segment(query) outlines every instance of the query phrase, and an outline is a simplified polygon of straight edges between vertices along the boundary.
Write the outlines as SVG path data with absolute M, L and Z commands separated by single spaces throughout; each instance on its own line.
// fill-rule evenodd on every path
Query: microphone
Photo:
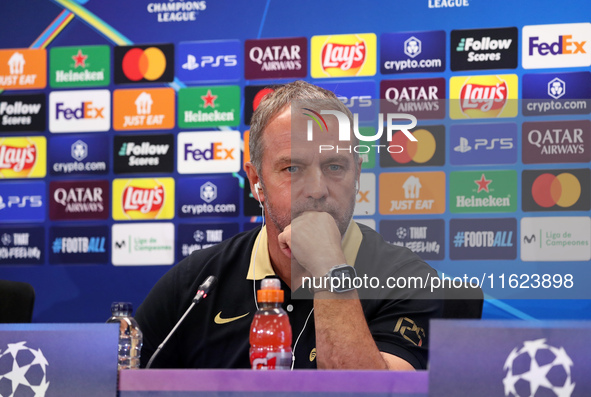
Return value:
M 192 309 L 197 303 L 206 298 L 209 292 L 213 290 L 217 283 L 217 278 L 211 274 L 199 287 L 197 292 L 195 296 L 192 300 L 192 303 L 175 325 L 168 335 L 158 347 L 150 359 L 146 366 L 146 370 L 150 368 L 154 360 L 159 353 Z

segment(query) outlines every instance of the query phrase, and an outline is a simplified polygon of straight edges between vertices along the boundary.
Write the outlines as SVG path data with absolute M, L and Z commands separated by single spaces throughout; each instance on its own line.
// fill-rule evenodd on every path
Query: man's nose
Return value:
M 317 170 L 307 173 L 304 183 L 303 191 L 306 198 L 320 199 L 326 197 L 328 194 L 328 188 L 324 174 L 320 170 L 316 171 Z

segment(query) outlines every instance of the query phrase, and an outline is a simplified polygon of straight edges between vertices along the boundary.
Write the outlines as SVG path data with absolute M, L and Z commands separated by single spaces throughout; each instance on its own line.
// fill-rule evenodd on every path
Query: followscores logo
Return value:
M 38 94 L 36 95 L 0 96 L 0 131 L 13 131 L 17 132 L 24 131 L 45 131 L 46 106 L 45 105 L 46 99 L 44 94 Z
M 518 42 L 518 35 L 517 28 L 510 28 L 481 29 L 465 30 L 451 30 L 451 41 L 452 45 L 450 57 L 451 61 L 451 71 L 470 70 L 497 69 L 515 69 L 517 66 Z
M 522 66 L 526 69 L 553 68 L 576 67 L 585 67 L 591 65 L 591 23 L 576 23 L 574 24 L 536 25 L 524 26 L 522 32 L 523 41 L 522 52 Z
M 49 129 L 51 133 L 74 132 L 83 132 L 106 131 L 110 130 L 111 106 L 110 94 L 109 90 L 83 90 L 81 91 L 54 91 L 50 93 L 49 100 Z

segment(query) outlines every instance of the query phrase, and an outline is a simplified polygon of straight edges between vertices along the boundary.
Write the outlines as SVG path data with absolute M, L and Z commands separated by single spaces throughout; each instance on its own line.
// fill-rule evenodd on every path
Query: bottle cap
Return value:
M 284 301 L 284 292 L 281 288 L 281 281 L 277 278 L 264 278 L 261 283 L 261 288 L 257 292 L 257 298 L 258 302 L 278 302 L 280 303 Z
M 111 312 L 112 314 L 119 313 L 131 314 L 133 311 L 133 306 L 131 302 L 113 302 L 111 305 Z

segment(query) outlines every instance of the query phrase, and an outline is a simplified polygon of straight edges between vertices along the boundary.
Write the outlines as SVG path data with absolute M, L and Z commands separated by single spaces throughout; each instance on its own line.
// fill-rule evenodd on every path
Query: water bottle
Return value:
M 261 289 L 257 291 L 257 298 L 259 309 L 255 315 L 251 326 L 250 337 L 250 362 L 253 370 L 278 370 L 282 369 L 289 370 L 292 362 L 292 352 L 291 348 L 292 334 L 288 316 L 281 306 L 284 299 L 284 292 L 281 288 L 280 280 L 276 278 L 262 279 Z
M 133 308 L 132 304 L 128 302 L 114 302 L 111 306 L 112 317 L 107 320 L 107 323 L 114 323 L 119 324 L 118 361 L 118 369 L 138 369 L 140 365 L 140 358 L 143 341 L 143 336 L 136 321 L 132 316 Z

